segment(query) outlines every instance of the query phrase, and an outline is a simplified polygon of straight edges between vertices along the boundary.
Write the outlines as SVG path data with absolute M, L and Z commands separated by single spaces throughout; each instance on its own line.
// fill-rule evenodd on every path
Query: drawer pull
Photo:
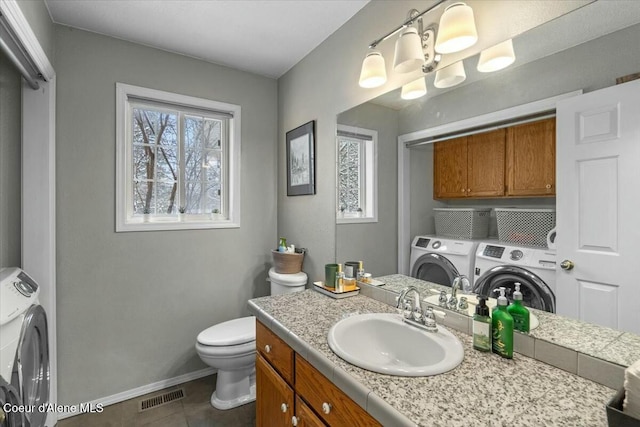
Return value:
M 286 403 L 282 403 L 281 406 L 281 411 L 284 413 L 286 413 L 288 408 L 288 405 Z
M 270 353 L 271 349 L 271 346 L 269 345 L 265 345 L 265 347 L 264 348 L 266 353 Z
M 322 407 L 323 412 L 328 415 L 330 412 L 332 407 L 331 404 L 327 403 L 328 402 L 323 402 Z
M 296 416 L 292 416 L 291 422 L 293 427 L 297 427 L 298 425 L 298 418 Z

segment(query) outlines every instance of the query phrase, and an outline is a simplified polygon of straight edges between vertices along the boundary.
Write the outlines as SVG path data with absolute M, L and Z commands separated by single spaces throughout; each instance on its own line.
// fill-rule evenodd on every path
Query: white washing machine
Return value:
M 425 235 L 415 237 L 412 242 L 410 260 L 410 273 L 412 277 L 446 286 L 451 286 L 455 277 L 459 275 L 464 275 L 468 277 L 471 284 L 473 284 L 473 277 L 475 252 L 479 242 L 474 240 L 464 240 Z
M 2 268 L 0 272 L 0 397 L 3 401 L 0 408 L 4 408 L 4 403 L 26 405 L 29 409 L 23 412 L 11 411 L 4 414 L 6 418 L 3 427 L 44 427 L 48 413 L 39 409 L 40 405 L 49 403 L 50 386 L 47 320 L 45 312 L 38 300 L 39 287 L 35 281 L 19 268 Z
M 555 297 L 556 255 L 555 250 L 537 247 L 515 246 L 502 242 L 483 242 L 479 244 L 476 253 L 473 290 L 477 294 L 496 298 L 495 288 L 505 287 L 509 296 L 514 292 L 514 282 L 520 282 L 523 296 L 523 303 L 527 306 L 546 311 L 555 313 L 556 301 Z

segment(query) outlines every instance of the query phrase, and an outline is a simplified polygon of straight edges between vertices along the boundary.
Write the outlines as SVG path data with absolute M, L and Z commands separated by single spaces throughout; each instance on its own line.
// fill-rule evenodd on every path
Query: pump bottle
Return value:
M 506 288 L 502 287 L 493 291 L 501 293 L 497 300 L 497 304 L 492 313 L 492 348 L 493 352 L 505 358 L 511 359 L 513 356 L 513 318 L 507 310 L 508 301 L 505 295 Z
M 490 315 L 489 308 L 486 304 L 486 300 L 483 296 L 479 298 L 479 303 L 476 307 L 475 314 L 473 317 L 473 348 L 480 351 L 487 352 L 491 351 L 492 348 L 491 343 L 491 331 L 492 325 Z
M 523 332 L 528 333 L 530 329 L 530 314 L 528 309 L 524 306 L 522 302 L 523 296 L 520 290 L 521 283 L 516 282 L 514 283 L 515 289 L 513 296 L 513 303 L 506 308 L 509 313 L 513 318 L 514 325 L 514 329 Z

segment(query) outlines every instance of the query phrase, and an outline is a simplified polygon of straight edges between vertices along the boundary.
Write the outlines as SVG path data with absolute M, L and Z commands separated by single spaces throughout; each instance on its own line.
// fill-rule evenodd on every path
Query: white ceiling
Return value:
M 370 0 L 44 0 L 54 22 L 190 56 L 211 62 L 273 78 L 280 77 L 365 6 Z

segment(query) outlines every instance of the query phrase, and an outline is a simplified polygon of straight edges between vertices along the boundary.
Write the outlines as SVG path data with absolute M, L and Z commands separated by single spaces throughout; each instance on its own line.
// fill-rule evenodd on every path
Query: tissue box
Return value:
M 640 427 L 640 419 L 635 418 L 623 412 L 622 407 L 625 396 L 625 390 L 623 386 L 606 406 L 608 425 L 611 427 Z

